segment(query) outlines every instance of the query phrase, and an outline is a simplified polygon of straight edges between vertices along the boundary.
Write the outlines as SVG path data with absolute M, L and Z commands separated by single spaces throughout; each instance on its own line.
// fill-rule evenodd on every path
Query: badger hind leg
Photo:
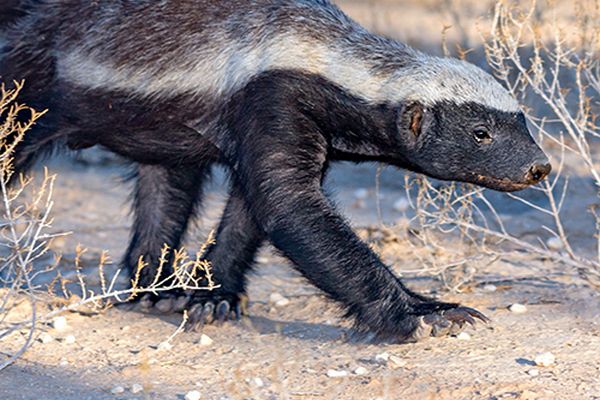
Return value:
M 205 258 L 211 263 L 213 279 L 219 287 L 211 291 L 199 290 L 192 293 L 188 301 L 189 316 L 186 326 L 186 330 L 195 330 L 212 321 L 223 322 L 229 319 L 239 319 L 242 315 L 247 314 L 246 275 L 251 270 L 256 253 L 265 238 L 264 234 L 257 226 L 253 220 L 244 199 L 237 186 L 233 184 L 230 190 L 230 195 L 217 231 L 215 243 L 207 251 Z
M 134 221 L 130 243 L 123 261 L 125 266 L 141 288 L 147 288 L 170 277 L 173 273 L 172 262 L 172 249 L 177 249 L 186 230 L 189 220 L 194 214 L 201 199 L 202 186 L 209 175 L 210 165 L 198 165 L 164 166 L 159 164 L 149 165 L 140 164 L 137 169 L 133 206 L 134 214 Z M 140 301 L 143 306 L 156 305 L 159 309 L 168 307 L 178 293 L 168 292 L 158 292 L 157 296 L 148 294 L 141 297 Z M 170 258 L 159 268 L 162 247 L 166 244 L 171 249 Z M 142 257 L 147 266 L 139 268 L 140 257 Z

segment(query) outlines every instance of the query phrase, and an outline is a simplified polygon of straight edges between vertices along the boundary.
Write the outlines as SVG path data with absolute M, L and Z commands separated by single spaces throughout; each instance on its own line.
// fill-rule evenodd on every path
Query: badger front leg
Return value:
M 138 273 L 138 263 L 141 256 L 148 265 L 139 272 L 139 287 L 147 287 L 158 281 L 168 278 L 173 272 L 170 260 L 166 262 L 162 269 L 161 275 L 157 277 L 159 260 L 164 244 L 175 250 L 180 245 L 181 239 L 186 230 L 188 221 L 193 214 L 199 200 L 201 192 L 201 187 L 208 173 L 209 166 L 195 165 L 187 165 L 179 167 L 168 167 L 160 165 L 148 165 L 140 164 L 138 168 L 133 207 L 134 213 L 134 221 L 131 240 L 123 262 L 130 272 L 133 279 Z M 160 296 L 148 295 L 142 296 L 142 304 L 146 306 L 152 305 L 163 297 L 168 303 L 175 294 L 161 292 Z
M 211 263 L 214 282 L 220 286 L 212 291 L 197 290 L 189 294 L 189 318 L 185 329 L 189 330 L 198 328 L 214 320 L 223 321 L 231 317 L 237 319 L 244 313 L 246 300 L 246 276 L 252 267 L 257 250 L 264 241 L 265 235 L 258 227 L 250 215 L 243 196 L 238 187 L 234 183 L 230 190 L 230 195 L 218 228 L 214 244 L 208 249 L 204 258 Z
M 240 138 L 235 167 L 237 183 L 243 192 L 250 211 L 261 230 L 265 232 L 271 242 L 293 262 L 297 270 L 331 298 L 341 303 L 347 309 L 347 315 L 354 317 L 359 331 L 374 333 L 381 339 L 413 340 L 425 335 L 442 335 L 462 326 L 466 323 L 475 323 L 475 318 L 486 320 L 478 311 L 455 304 L 439 302 L 410 292 L 368 246 L 359 239 L 345 221 L 338 214 L 321 191 L 321 179 L 326 167 L 328 143 L 311 120 L 301 114 L 289 113 L 274 118 L 246 117 L 241 127 L 246 134 Z

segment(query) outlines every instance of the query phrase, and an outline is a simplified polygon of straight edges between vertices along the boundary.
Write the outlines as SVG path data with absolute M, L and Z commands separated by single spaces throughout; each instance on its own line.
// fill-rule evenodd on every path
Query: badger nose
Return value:
M 526 175 L 526 180 L 532 184 L 537 183 L 546 177 L 551 171 L 551 165 L 547 162 L 542 162 L 540 163 L 536 163 L 530 167 Z

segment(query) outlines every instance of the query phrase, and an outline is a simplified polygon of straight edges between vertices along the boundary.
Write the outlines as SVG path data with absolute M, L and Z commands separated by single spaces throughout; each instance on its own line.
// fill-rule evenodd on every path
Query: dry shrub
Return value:
M 17 97 L 24 84 L 16 82 L 12 89 L 0 88 L 0 184 L 2 207 L 2 219 L 0 226 L 0 343 L 15 335 L 23 338 L 18 350 L 12 353 L 0 353 L 6 358 L 0 361 L 0 370 L 11 364 L 27 350 L 44 322 L 64 312 L 86 310 L 98 312 L 117 302 L 131 301 L 142 293 L 157 293 L 176 289 L 187 290 L 211 290 L 217 286 L 213 280 L 210 263 L 202 258 L 208 246 L 214 243 L 212 234 L 193 257 L 189 256 L 185 249 L 171 249 L 167 246 L 163 247 L 155 280 L 148 287 L 140 287 L 139 282 L 140 271 L 149 266 L 143 258 L 139 259 L 137 272 L 127 288 L 118 287 L 117 282 L 123 271 L 119 269 L 110 276 L 105 273 L 105 266 L 111 262 L 107 252 L 101 253 L 98 269 L 100 287 L 88 285 L 87 278 L 82 272 L 82 257 L 86 250 L 77 247 L 74 266 L 76 281 L 71 281 L 63 276 L 57 267 L 60 261 L 60 255 L 51 255 L 50 245 L 53 238 L 65 233 L 51 233 L 52 190 L 56 178 L 45 169 L 43 179 L 38 181 L 22 176 L 15 176 L 13 161 L 15 149 L 23 140 L 28 131 L 43 114 L 17 102 Z M 180 331 L 180 327 L 167 341 Z
M 600 286 L 600 211 L 598 207 L 600 176 L 598 113 L 600 106 L 600 64 L 598 57 L 600 46 L 600 2 L 596 0 L 574 2 L 574 11 L 564 17 L 564 3 L 532 1 L 525 6 L 521 2 L 497 1 L 492 14 L 488 30 L 481 28 L 482 46 L 491 71 L 522 103 L 534 135 L 550 156 L 554 169 L 550 178 L 519 195 L 507 194 L 502 202 L 511 202 L 510 207 L 525 206 L 537 214 L 534 238 L 526 238 L 511 229 L 511 219 L 497 210 L 497 203 L 489 191 L 469 185 L 440 184 L 424 177 L 414 176 L 407 178 L 406 190 L 414 212 L 410 228 L 433 256 L 440 247 L 454 259 L 440 263 L 435 257 L 426 257 L 424 270 L 443 278 L 450 268 L 463 263 L 478 254 L 489 261 L 502 257 L 509 259 L 516 252 L 532 254 L 542 259 L 555 261 L 557 271 L 569 266 L 591 285 Z M 571 213 L 587 213 L 595 223 L 581 227 L 564 217 L 567 206 Z M 590 251 L 590 246 L 574 245 L 571 238 L 583 230 L 587 238 L 596 238 L 596 251 Z M 444 245 L 443 239 L 451 235 L 467 246 L 459 250 Z M 590 188 L 591 205 L 585 204 L 581 188 Z M 457 290 L 467 279 L 458 279 L 459 285 L 448 285 Z

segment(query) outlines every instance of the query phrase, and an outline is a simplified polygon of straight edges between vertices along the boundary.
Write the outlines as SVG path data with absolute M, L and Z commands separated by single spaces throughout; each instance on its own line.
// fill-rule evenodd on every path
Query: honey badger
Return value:
M 518 104 L 492 76 L 464 61 L 427 55 L 402 43 L 367 31 L 327 0 L 160 0 L 36 0 L 10 14 L 0 68 L 3 81 L 26 78 L 27 86 L 21 100 L 34 107 L 51 110 L 16 150 L 16 170 L 23 171 L 43 153 L 61 144 L 75 150 L 99 145 L 133 162 L 137 168 L 132 236 L 123 262 L 132 272 L 140 255 L 155 264 L 164 243 L 176 248 L 202 200 L 202 189 L 214 164 L 221 164 L 231 173 L 229 198 L 216 234 L 216 243 L 206 252 L 219 287 L 211 292 L 175 292 L 143 299 L 165 311 L 189 309 L 188 328 L 240 316 L 248 272 L 252 269 L 257 250 L 267 240 L 286 256 L 301 274 L 339 304 L 356 321 L 357 332 L 371 333 L 382 340 L 413 340 L 427 335 L 439 336 L 486 317 L 474 309 L 426 297 L 409 290 L 345 222 L 322 192 L 321 185 L 331 161 L 377 161 L 444 180 L 468 182 L 503 191 L 519 190 L 542 180 L 551 170 L 548 160 L 531 136 Z M 142 285 L 153 281 L 156 270 L 148 267 L 142 271 Z M 3 6 L 7 16 L 11 6 Z

